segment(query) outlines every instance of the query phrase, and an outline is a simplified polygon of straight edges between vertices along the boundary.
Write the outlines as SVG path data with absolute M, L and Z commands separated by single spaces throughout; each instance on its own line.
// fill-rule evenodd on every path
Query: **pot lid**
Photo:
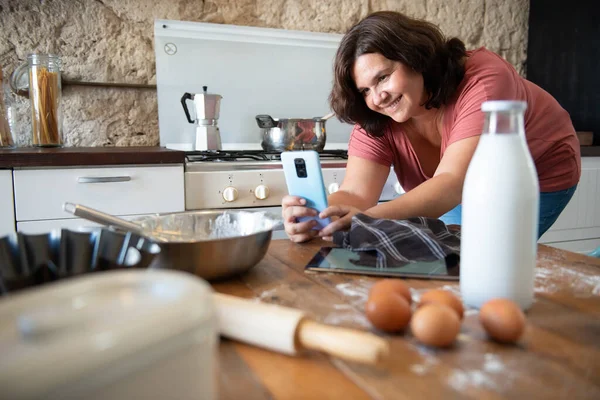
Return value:
M 174 337 L 202 328 L 216 335 L 216 324 L 212 300 L 212 290 L 206 282 L 188 273 L 163 270 L 140 270 L 132 271 L 101 272 L 48 285 L 38 289 L 29 289 L 0 301 L 0 387 L 5 398 L 46 398 L 51 394 L 77 391 L 89 386 L 92 380 L 105 382 L 124 375 L 123 369 L 134 360 L 144 363 L 159 356 L 157 349 L 167 350 Z

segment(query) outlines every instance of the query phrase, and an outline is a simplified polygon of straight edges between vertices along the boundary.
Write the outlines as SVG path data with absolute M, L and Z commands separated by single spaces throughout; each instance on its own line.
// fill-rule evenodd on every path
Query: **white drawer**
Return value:
M 79 218 L 72 218 L 70 219 L 58 219 L 38 221 L 33 221 L 17 222 L 17 231 L 28 234 L 37 234 L 48 233 L 54 230 L 67 229 L 75 231 L 80 230 L 86 231 L 95 228 L 104 226 L 94 222 Z M 145 215 L 135 215 L 131 216 L 119 216 L 126 220 L 132 220 L 132 219 L 144 216 Z M 150 216 L 154 214 L 146 214 Z
M 11 170 L 0 170 L 0 237 L 8 234 L 14 232 L 15 228 L 14 208 L 13 197 L 13 183 Z
M 131 215 L 184 211 L 184 174 L 183 165 L 83 168 L 14 170 L 14 183 L 16 214 L 16 221 L 29 221 L 68 218 L 73 216 L 63 211 L 62 207 L 65 202 L 77 203 L 115 215 Z

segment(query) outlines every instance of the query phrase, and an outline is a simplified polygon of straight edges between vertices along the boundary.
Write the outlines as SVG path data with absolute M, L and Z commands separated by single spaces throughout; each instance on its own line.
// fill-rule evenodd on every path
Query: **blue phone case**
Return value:
M 320 212 L 328 207 L 327 196 L 324 185 L 318 152 L 310 150 L 303 151 L 287 151 L 281 153 L 281 158 L 289 194 L 306 199 L 306 206 L 315 209 Z M 317 217 L 302 217 L 297 219 L 301 222 L 313 219 L 319 223 L 313 229 L 319 230 L 323 228 L 331 222 L 330 218 L 320 219 Z

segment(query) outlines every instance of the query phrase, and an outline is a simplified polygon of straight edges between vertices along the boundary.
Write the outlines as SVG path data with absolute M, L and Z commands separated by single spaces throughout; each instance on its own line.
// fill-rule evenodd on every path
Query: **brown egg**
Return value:
M 479 319 L 487 334 L 492 338 L 503 343 L 514 343 L 521 337 L 525 329 L 525 317 L 519 306 L 515 303 L 507 299 L 498 298 L 490 300 L 481 307 L 479 315 Z
M 373 294 L 367 301 L 365 309 L 367 317 L 374 327 L 383 331 L 392 333 L 403 330 L 409 323 L 411 316 L 411 311 L 410 306 L 404 298 L 396 292 L 390 291 L 381 291 L 383 292 Z
M 440 289 L 435 289 L 427 292 L 422 295 L 419 302 L 419 307 L 425 304 L 433 303 L 437 303 L 446 305 L 455 310 L 459 318 L 462 319 L 464 312 L 463 305 L 460 299 L 453 294 L 449 291 Z
M 410 324 L 413 335 L 422 343 L 430 346 L 441 347 L 446 347 L 451 345 L 459 333 L 461 324 L 455 310 L 443 304 L 435 303 L 431 303 L 419 307 L 413 316 Z
M 369 297 L 371 297 L 374 293 L 389 292 L 391 291 L 399 294 L 405 298 L 409 305 L 412 304 L 412 299 L 409 287 L 400 279 L 384 279 L 379 281 L 373 285 L 370 291 Z

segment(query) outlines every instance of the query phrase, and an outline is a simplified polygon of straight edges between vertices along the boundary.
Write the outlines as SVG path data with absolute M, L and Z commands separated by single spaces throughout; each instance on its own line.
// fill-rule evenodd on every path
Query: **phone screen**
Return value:
M 355 252 L 341 248 L 323 247 L 318 252 L 306 266 L 306 270 L 381 276 L 383 276 L 428 279 L 459 280 L 459 264 L 448 266 L 445 260 L 439 260 L 431 262 L 413 262 L 402 266 L 386 268 L 379 268 L 375 267 L 375 256 L 365 252 Z

